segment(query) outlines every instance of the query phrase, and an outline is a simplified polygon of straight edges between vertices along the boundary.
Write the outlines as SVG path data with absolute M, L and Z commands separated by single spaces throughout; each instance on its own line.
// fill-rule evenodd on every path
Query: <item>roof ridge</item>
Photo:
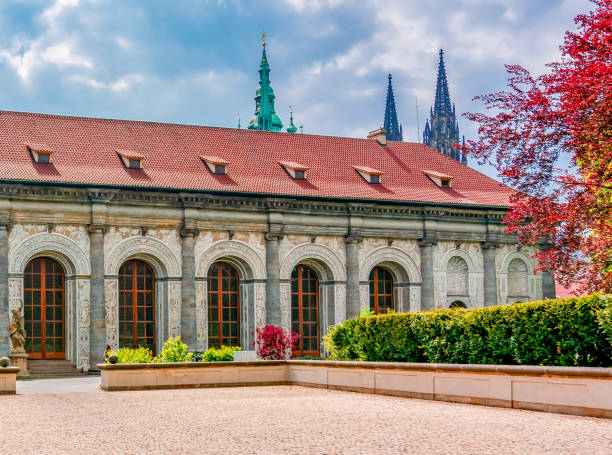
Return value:
M 276 132 L 261 130 L 251 130 L 244 128 L 239 128 L 219 126 L 201 125 L 186 123 L 178 123 L 157 121 L 145 120 L 137 120 L 116 118 L 59 114 L 32 112 L 28 111 L 0 110 L 0 115 L 5 114 L 12 114 L 28 116 L 37 116 L 41 117 L 86 120 L 95 120 L 113 122 L 125 122 L 149 125 L 160 125 L 215 129 L 233 131 L 240 131 L 246 134 L 257 133 L 278 135 L 279 133 L 287 137 L 310 137 L 333 138 L 354 140 L 361 141 L 370 141 L 372 139 L 346 136 L 303 133 L 298 134 L 281 131 Z M 423 146 L 424 144 L 417 142 L 389 141 L 389 142 Z

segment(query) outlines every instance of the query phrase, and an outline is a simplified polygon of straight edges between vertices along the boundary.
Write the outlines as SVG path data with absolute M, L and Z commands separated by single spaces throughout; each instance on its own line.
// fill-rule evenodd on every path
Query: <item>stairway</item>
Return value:
M 28 371 L 30 375 L 43 376 L 58 376 L 62 377 L 81 376 L 82 374 L 81 370 L 76 368 L 72 362 L 68 360 L 49 360 L 29 359 L 27 365 Z

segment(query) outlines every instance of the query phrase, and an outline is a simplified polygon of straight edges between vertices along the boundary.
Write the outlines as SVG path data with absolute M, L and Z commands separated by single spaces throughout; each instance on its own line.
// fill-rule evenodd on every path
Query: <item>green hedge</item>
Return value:
M 612 367 L 612 296 L 594 294 L 589 296 L 466 310 L 456 309 L 400 314 L 395 313 L 376 316 L 362 316 L 332 327 L 324 342 L 334 360 L 351 360 L 480 364 L 590 366 Z

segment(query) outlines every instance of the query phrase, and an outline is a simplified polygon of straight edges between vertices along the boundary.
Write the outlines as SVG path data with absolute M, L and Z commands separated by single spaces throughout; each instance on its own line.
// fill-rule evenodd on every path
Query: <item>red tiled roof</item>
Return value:
M 430 202 L 448 204 L 473 204 L 495 206 L 508 206 L 513 190 L 460 163 L 421 144 L 389 141 L 384 148 L 376 140 L 257 131 L 210 127 L 0 111 L 0 179 L 9 180 L 74 183 L 80 184 L 210 191 L 217 191 L 334 198 Z M 23 144 L 43 143 L 54 151 L 53 164 L 35 164 Z M 278 165 L 279 161 L 307 162 L 309 168 L 307 181 L 295 181 Z M 208 172 L 200 156 L 210 155 L 229 161 L 232 165 L 227 175 L 215 175 Z M 116 150 L 136 150 L 144 156 L 143 169 L 129 169 L 123 166 Z M 378 185 L 369 185 L 353 168 L 358 163 L 384 172 L 385 181 Z M 441 189 L 423 173 L 423 168 L 453 176 L 453 189 Z

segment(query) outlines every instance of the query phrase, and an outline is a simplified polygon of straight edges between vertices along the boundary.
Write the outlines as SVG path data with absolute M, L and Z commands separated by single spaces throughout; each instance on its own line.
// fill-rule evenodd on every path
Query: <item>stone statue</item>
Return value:
M 20 310 L 14 308 L 11 312 L 11 316 L 8 328 L 9 336 L 11 340 L 12 346 L 11 350 L 11 354 L 16 354 L 25 353 L 25 342 L 26 334 L 24 326 L 24 318 Z

